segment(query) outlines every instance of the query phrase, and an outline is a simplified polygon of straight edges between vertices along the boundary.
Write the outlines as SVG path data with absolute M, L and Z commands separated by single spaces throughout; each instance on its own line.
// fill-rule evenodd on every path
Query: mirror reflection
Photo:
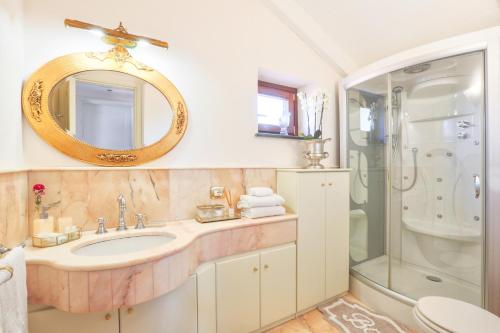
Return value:
M 79 140 L 101 149 L 122 150 L 138 149 L 156 143 L 170 130 L 172 119 L 172 110 L 168 101 L 162 93 L 148 82 L 129 74 L 105 70 L 81 72 L 67 77 L 59 82 L 52 90 L 49 97 L 49 108 L 52 116 L 58 125 L 70 135 Z

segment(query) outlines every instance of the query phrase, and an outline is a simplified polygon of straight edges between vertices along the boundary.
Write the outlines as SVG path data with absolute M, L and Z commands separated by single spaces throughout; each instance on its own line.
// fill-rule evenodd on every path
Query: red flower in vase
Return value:
M 45 195 L 45 189 L 46 189 L 45 185 L 41 184 L 34 184 L 32 188 L 33 191 L 35 196 L 35 207 L 37 211 L 41 211 L 40 210 L 42 203 L 42 195 Z
M 46 189 L 45 186 L 46 185 L 40 184 L 34 184 L 32 190 L 33 188 L 33 191 L 37 193 L 37 192 L 41 194 L 43 194 L 44 190 Z

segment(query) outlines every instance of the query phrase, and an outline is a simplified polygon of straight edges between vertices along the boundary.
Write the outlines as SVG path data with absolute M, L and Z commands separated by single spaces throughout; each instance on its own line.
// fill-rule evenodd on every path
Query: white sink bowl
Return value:
M 163 234 L 161 235 L 132 235 L 125 237 L 109 239 L 94 243 L 82 246 L 72 251 L 74 254 L 82 256 L 108 256 L 126 254 L 141 251 L 164 245 L 175 239 L 175 236 Z

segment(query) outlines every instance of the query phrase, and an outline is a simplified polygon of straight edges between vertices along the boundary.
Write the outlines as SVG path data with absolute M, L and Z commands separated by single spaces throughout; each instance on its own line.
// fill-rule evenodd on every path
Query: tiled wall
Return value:
M 47 194 L 43 197 L 44 203 L 58 203 L 48 212 L 55 217 L 72 217 L 75 224 L 82 227 L 86 230 L 96 229 L 96 219 L 101 216 L 106 218 L 108 227 L 116 226 L 118 217 L 117 196 L 122 192 L 126 198 L 127 204 L 127 224 L 132 225 L 134 214 L 139 212 L 147 215 L 149 221 L 170 221 L 194 218 L 197 205 L 212 202 L 209 197 L 209 190 L 211 186 L 224 186 L 230 189 L 236 198 L 244 192 L 245 186 L 267 186 L 276 187 L 276 174 L 275 169 L 187 169 L 155 170 L 132 170 L 125 170 L 29 171 L 28 176 L 28 189 L 37 183 L 43 183 L 46 187 Z M 33 192 L 29 189 L 28 198 L 28 219 L 29 225 L 37 215 L 34 205 Z
M 28 230 L 26 217 L 27 213 L 26 205 L 27 201 L 27 172 L 12 172 L 10 173 L 0 173 L 0 243 L 8 247 L 13 247 L 25 240 L 28 234 Z

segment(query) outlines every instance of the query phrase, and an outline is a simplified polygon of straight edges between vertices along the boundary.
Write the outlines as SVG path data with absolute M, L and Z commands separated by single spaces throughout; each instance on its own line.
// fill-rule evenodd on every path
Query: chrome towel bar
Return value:
M 0 271 L 7 271 L 10 275 L 6 280 L 1 283 L 4 283 L 8 281 L 13 277 L 14 273 L 13 269 L 11 266 L 7 265 L 0 265 Z M 0 244 L 0 259 L 7 255 L 7 254 L 11 249 L 4 246 L 5 245 Z M 22 243 L 18 245 L 25 248 L 25 243 Z
M 7 271 L 10 275 L 6 280 L 1 283 L 4 283 L 8 281 L 12 278 L 14 274 L 13 269 L 11 266 L 5 265 L 0 265 L 0 271 L 4 271 L 3 270 Z

